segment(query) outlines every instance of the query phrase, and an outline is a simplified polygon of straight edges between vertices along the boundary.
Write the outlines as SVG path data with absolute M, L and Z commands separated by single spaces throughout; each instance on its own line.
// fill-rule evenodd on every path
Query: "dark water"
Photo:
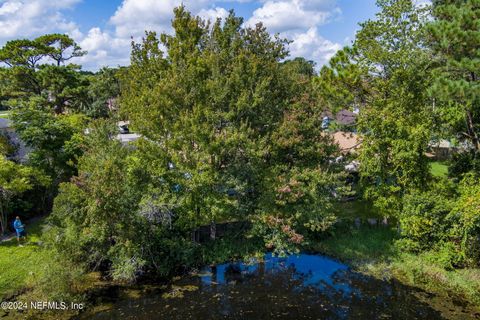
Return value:
M 436 297 L 394 281 L 383 281 L 354 272 L 346 265 L 326 257 L 317 255 L 302 254 L 281 258 L 266 255 L 262 263 L 229 263 L 203 269 L 197 274 L 179 279 L 167 288 L 155 290 L 137 292 L 127 297 L 120 298 L 104 310 L 83 315 L 85 319 L 248 319 L 446 319 L 476 319 L 479 315 L 457 303 Z

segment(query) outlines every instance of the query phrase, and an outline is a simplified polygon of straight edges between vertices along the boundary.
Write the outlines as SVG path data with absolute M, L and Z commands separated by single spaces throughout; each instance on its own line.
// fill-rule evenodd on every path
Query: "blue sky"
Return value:
M 140 39 L 145 30 L 154 30 L 160 32 L 171 32 L 170 22 L 172 15 L 172 9 L 182 3 L 192 12 L 205 18 L 224 17 L 230 9 L 234 9 L 237 15 L 244 17 L 246 25 L 253 25 L 258 22 L 263 22 L 272 33 L 278 33 L 294 42 L 290 46 L 291 56 L 303 56 L 316 62 L 319 66 L 326 63 L 336 51 L 353 40 L 355 33 L 358 29 L 358 23 L 374 17 L 376 11 L 375 0 L 220 0 L 85 0 L 0 0 L 0 46 L 9 40 L 20 38 L 33 38 L 41 34 L 55 32 L 66 33 L 73 37 L 89 54 L 75 62 L 83 65 L 84 69 L 95 70 L 103 66 L 127 65 L 129 61 L 130 38 Z

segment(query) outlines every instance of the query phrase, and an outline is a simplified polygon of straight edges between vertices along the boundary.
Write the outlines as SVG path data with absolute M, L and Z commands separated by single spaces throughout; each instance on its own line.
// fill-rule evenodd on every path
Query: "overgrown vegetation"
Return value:
M 480 207 L 476 200 L 479 196 L 474 185 L 480 184 L 477 162 L 480 106 L 478 94 L 478 51 L 475 46 L 479 43 L 480 33 L 474 26 L 480 13 L 478 1 L 434 1 L 431 7 L 416 6 L 409 0 L 378 0 L 380 10 L 375 19 L 363 23 L 352 47 L 339 52 L 329 65 L 323 68 L 316 82 L 318 88 L 334 107 L 338 103 L 356 103 L 361 109 L 358 125 L 363 141 L 359 154 L 362 197 L 371 200 L 382 215 L 398 221 L 402 236 L 399 241 L 404 251 L 419 254 L 427 250 L 435 250 L 442 254 L 443 266 L 448 268 L 479 267 Z M 445 168 L 435 163 L 431 171 L 427 154 L 430 142 L 439 138 L 459 140 L 462 146 L 452 158 L 447 179 Z M 467 45 L 459 45 L 459 38 Z
M 348 232 L 336 233 L 334 236 L 314 244 L 310 249 L 327 254 L 347 262 L 357 270 L 384 280 L 395 278 L 408 285 L 418 287 L 430 292 L 438 293 L 447 296 L 461 297 L 477 306 L 480 306 L 480 270 L 476 268 L 453 269 L 445 267 L 444 261 L 450 263 L 449 253 L 442 250 L 428 250 L 418 254 L 413 254 L 405 251 L 398 244 L 399 237 L 396 230 L 391 228 L 375 228 L 363 227 L 359 229 L 353 229 Z
M 147 32 L 141 42 L 132 44 L 131 66 L 120 69 L 103 69 L 96 73 L 84 72 L 69 59 L 87 54 L 67 35 L 47 35 L 31 40 L 11 40 L 0 51 L 0 101 L 8 110 L 16 132 L 30 149 L 29 156 L 21 161 L 12 157 L 14 148 L 5 137 L 0 142 L 0 202 L 2 232 L 7 232 L 15 213 L 49 212 L 43 247 L 12 248 L 12 241 L 1 245 L 6 255 L 28 261 L 17 277 L 7 272 L 1 287 L 6 294 L 34 283 L 33 296 L 67 299 L 82 299 L 88 273 L 98 271 L 111 282 L 132 283 L 147 276 L 156 279 L 193 266 L 253 255 L 265 248 L 284 255 L 308 246 L 352 262 L 357 267 L 381 275 L 399 277 L 410 284 L 436 291 L 449 290 L 479 304 L 478 269 L 480 262 L 480 94 L 479 90 L 480 0 L 435 0 L 431 6 L 418 6 L 409 0 L 378 0 L 379 14 L 373 19 L 362 23 L 352 46 L 339 51 L 317 75 L 313 63 L 301 58 L 288 60 L 288 41 L 272 35 L 261 25 L 244 28 L 243 19 L 231 12 L 226 19 L 207 22 L 180 7 L 175 9 L 171 35 Z M 360 111 L 356 124 L 349 128 L 361 137 L 359 152 L 342 156 L 327 130 L 322 129 L 322 112 L 356 107 Z M 334 227 L 337 220 L 386 219 L 396 228 L 345 231 Z M 447 166 L 428 159 L 432 142 L 442 139 L 459 141 Z M 217 223 L 246 220 L 253 228 L 237 239 L 217 237 Z M 125 146 L 117 138 L 119 120 L 130 120 L 130 127 L 142 136 L 136 142 Z M 201 245 L 192 240 L 192 231 L 207 224 L 210 228 L 210 242 Z M 353 160 L 359 161 L 359 172 L 351 173 L 342 169 Z M 361 216 L 347 217 L 354 206 L 364 206 Z M 358 198 L 356 203 L 338 204 L 346 195 Z M 25 273 L 32 268 L 33 275 L 42 274 L 32 283 Z M 13 261 L 4 258 L 5 269 Z M 48 268 L 43 262 L 48 251 Z
M 103 270 L 116 281 L 132 282 L 144 275 L 164 276 L 179 268 L 184 268 L 210 258 L 198 256 L 198 249 L 191 239 L 191 231 L 203 225 L 210 225 L 210 239 L 216 240 L 216 223 L 227 221 L 251 221 L 253 236 L 264 238 L 265 245 L 279 253 L 294 252 L 309 234 L 327 230 L 336 221 L 331 211 L 332 191 L 339 182 L 338 166 L 327 161 L 338 151 L 330 138 L 321 134 L 311 86 L 298 84 L 313 75 L 312 65 L 298 60 L 287 64 L 280 62 L 286 57 L 285 40 L 271 37 L 263 27 L 242 28 L 242 19 L 231 13 L 223 24 L 219 21 L 210 26 L 181 7 L 175 10 L 174 35 L 148 33 L 142 43 L 133 45 L 132 64 L 124 76 L 121 112 L 132 121 L 133 128 L 143 136 L 131 150 L 111 137 L 115 134 L 107 122 L 99 121 L 90 124 L 90 133 L 84 140 L 83 154 L 78 161 L 78 174 L 69 182 L 61 184 L 49 221 L 52 225 L 48 243 L 71 263 L 84 265 L 87 270 Z M 309 72 L 294 66 L 303 62 Z M 165 55 L 160 49 L 160 43 L 166 48 Z

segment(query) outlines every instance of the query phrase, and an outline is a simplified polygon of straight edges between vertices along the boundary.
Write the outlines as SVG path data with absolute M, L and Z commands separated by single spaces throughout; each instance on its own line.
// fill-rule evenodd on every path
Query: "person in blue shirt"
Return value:
M 21 221 L 19 216 L 17 216 L 15 220 L 13 225 L 17 235 L 17 240 L 19 245 L 20 245 L 20 241 L 22 237 L 26 242 L 26 235 L 25 226 Z

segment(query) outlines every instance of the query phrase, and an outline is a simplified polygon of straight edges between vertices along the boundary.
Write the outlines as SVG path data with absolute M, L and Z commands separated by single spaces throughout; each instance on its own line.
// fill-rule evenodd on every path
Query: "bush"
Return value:
M 427 260 L 447 270 L 452 270 L 464 264 L 465 258 L 463 253 L 454 243 L 450 242 L 442 242 L 433 250 L 427 252 L 425 256 Z
M 451 225 L 451 234 L 453 238 L 461 244 L 461 247 L 467 259 L 467 263 L 473 266 L 477 266 L 480 265 L 480 184 L 480 178 L 474 173 L 467 173 L 464 177 L 459 186 L 460 196 L 455 203 L 455 205 L 450 215 Z
M 470 172 L 464 175 L 462 180 L 457 186 L 445 179 L 441 180 L 429 190 L 412 192 L 404 197 L 404 210 L 400 217 L 401 233 L 404 239 L 398 242 L 397 246 L 405 251 L 418 252 L 435 248 L 429 252 L 429 259 L 447 269 L 456 267 L 470 266 L 477 267 L 480 263 L 480 179 L 475 173 Z M 456 190 L 451 187 L 456 186 Z
M 461 177 L 465 174 L 472 171 L 480 172 L 480 157 L 473 152 L 460 152 L 462 153 L 457 153 L 452 156 L 451 163 L 449 167 L 449 176 L 453 178 Z
M 422 247 L 419 241 L 414 240 L 407 238 L 403 238 L 398 240 L 395 242 L 395 247 L 399 249 L 400 251 L 415 252 L 420 252 L 422 251 Z
M 43 271 L 37 281 L 34 292 L 31 294 L 43 300 L 71 302 L 81 302 L 85 300 L 85 297 L 84 293 L 88 278 L 84 267 L 80 264 L 72 264 L 58 257 L 53 257 L 46 265 Z
M 404 197 L 404 209 L 400 216 L 401 235 L 410 241 L 403 242 L 404 248 L 410 248 L 410 251 L 418 251 L 429 248 L 434 244 L 443 239 L 447 236 L 447 229 L 450 227 L 447 218 L 452 208 L 453 204 L 441 190 L 434 188 L 433 190 L 424 192 L 420 191 L 414 192 L 409 194 Z

